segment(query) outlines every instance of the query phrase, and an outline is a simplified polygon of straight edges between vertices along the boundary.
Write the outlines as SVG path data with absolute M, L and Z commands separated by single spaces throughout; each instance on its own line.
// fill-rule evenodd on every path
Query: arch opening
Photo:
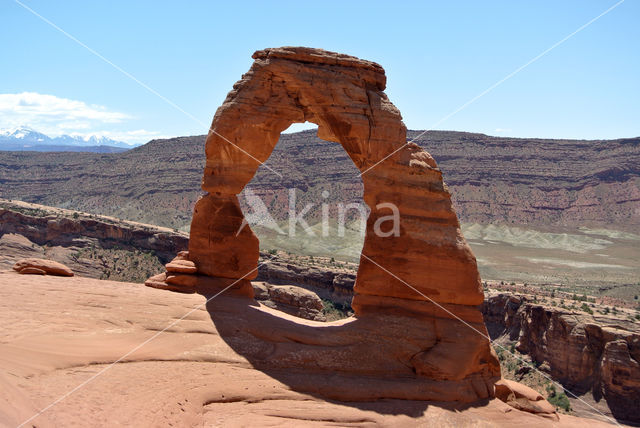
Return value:
M 281 134 L 278 142 L 264 165 L 259 167 L 256 174 L 239 195 L 240 205 L 247 222 L 260 241 L 260 250 L 264 252 L 277 250 L 306 257 L 326 259 L 328 264 L 333 259 L 337 265 L 344 261 L 357 266 L 363 243 L 369 209 L 363 199 L 363 184 L 359 176 L 359 171 L 339 144 L 323 140 L 317 136 L 317 126 L 289 134 L 288 129 L 297 129 L 293 125 Z M 281 172 L 284 177 L 277 177 L 270 169 Z M 352 177 L 358 177 L 355 183 Z
M 281 133 L 279 140 L 266 162 L 238 196 L 241 208 L 247 223 L 259 240 L 261 262 L 268 260 L 269 264 L 260 264 L 257 277 L 253 284 L 257 299 L 268 306 L 292 315 L 319 321 L 332 321 L 353 315 L 351 304 L 356 274 L 362 249 L 369 210 L 363 199 L 363 184 L 358 170 L 340 144 L 320 139 L 317 135 L 318 129 L 307 122 L 301 131 L 287 132 L 301 128 L 293 125 Z M 291 295 L 304 294 L 304 299 L 298 299 L 299 307 L 287 305 Z M 308 275 L 307 269 L 321 273 L 314 276 Z M 282 173 L 283 177 L 276 176 L 269 168 Z M 291 264 L 305 270 L 290 269 Z M 313 294 L 295 288 L 302 288 Z

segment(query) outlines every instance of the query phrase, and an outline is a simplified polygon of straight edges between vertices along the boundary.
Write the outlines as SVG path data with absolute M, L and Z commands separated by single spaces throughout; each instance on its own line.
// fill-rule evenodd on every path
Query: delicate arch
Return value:
M 255 52 L 253 66 L 233 88 L 216 113 L 206 144 L 207 160 L 201 187 L 208 193 L 197 201 L 192 222 L 189 249 L 167 265 L 168 272 L 148 279 L 146 285 L 183 291 L 197 291 L 207 296 L 207 309 L 222 338 L 255 367 L 287 369 L 280 373 L 302 370 L 306 380 L 310 373 L 318 373 L 323 386 L 299 383 L 285 376 L 294 389 L 323 393 L 340 400 L 369 400 L 393 398 L 467 402 L 494 396 L 494 383 L 500 376 L 499 363 L 490 345 L 478 305 L 483 299 L 476 262 L 461 232 L 439 169 L 431 156 L 414 144 L 406 143 L 406 131 L 399 112 L 384 95 L 385 75 L 380 65 L 344 55 L 307 48 L 278 48 Z M 356 317 L 321 325 L 311 321 L 282 317 L 252 300 L 233 297 L 254 295 L 250 280 L 256 276 L 259 252 L 258 239 L 246 224 L 237 197 L 274 148 L 281 132 L 294 122 L 318 123 L 320 138 L 340 143 L 362 173 L 365 202 L 371 207 L 352 303 Z M 400 233 L 375 235 L 376 224 L 387 215 L 390 203 L 397 207 L 400 218 Z M 343 374 L 342 382 L 332 381 Z
M 257 239 L 248 226 L 237 232 L 244 219 L 236 197 L 272 152 L 282 132 L 293 123 L 309 121 L 318 125 L 318 137 L 340 143 L 361 172 L 364 185 L 364 199 L 371 209 L 357 278 L 354 308 L 358 315 L 368 305 L 380 305 L 380 298 L 425 299 L 425 295 L 438 302 L 474 305 L 481 303 L 483 298 L 475 259 L 460 232 L 458 221 L 443 183 L 441 173 L 432 157 L 414 144 L 406 144 L 406 130 L 399 112 L 383 92 L 386 82 L 384 71 L 378 64 L 345 55 L 307 48 L 278 48 L 259 51 L 252 56 L 255 60 L 250 70 L 235 85 L 215 115 L 206 143 L 206 164 L 201 187 L 208 193 L 197 202 L 191 227 L 189 258 L 196 263 L 199 274 L 225 278 L 255 278 L 259 252 Z M 380 214 L 375 207 L 382 203 L 394 203 L 400 211 L 400 236 L 375 236 L 373 225 Z

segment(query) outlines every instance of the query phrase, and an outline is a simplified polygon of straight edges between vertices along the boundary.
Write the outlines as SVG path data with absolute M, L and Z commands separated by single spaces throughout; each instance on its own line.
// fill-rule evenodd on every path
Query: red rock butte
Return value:
M 341 54 L 303 47 L 270 48 L 255 52 L 252 68 L 237 82 L 215 114 L 206 143 L 206 163 L 201 188 L 207 193 L 197 201 L 191 225 L 189 249 L 167 266 L 168 273 L 151 278 L 146 285 L 183 291 L 213 292 L 231 286 L 225 293 L 239 297 L 239 305 L 219 305 L 214 298 L 207 306 L 218 329 L 242 331 L 244 340 L 228 340 L 257 367 L 280 368 L 361 378 L 361 382 L 334 382 L 335 389 L 313 386 L 332 398 L 351 400 L 390 398 L 469 402 L 494 396 L 494 384 L 500 377 L 499 364 L 490 344 L 478 305 L 484 300 L 475 258 L 464 238 L 440 170 L 432 157 L 415 144 L 407 142 L 401 114 L 385 95 L 386 78 L 383 68 L 376 63 Z M 362 174 L 365 202 L 371 208 L 352 302 L 356 317 L 332 323 L 316 323 L 263 313 L 253 299 L 250 281 L 258 274 L 259 240 L 244 222 L 237 196 L 273 151 L 281 132 L 293 124 L 307 121 L 318 125 L 318 137 L 341 144 Z M 375 233 L 375 224 L 391 214 L 389 203 L 399 211 L 399 235 Z

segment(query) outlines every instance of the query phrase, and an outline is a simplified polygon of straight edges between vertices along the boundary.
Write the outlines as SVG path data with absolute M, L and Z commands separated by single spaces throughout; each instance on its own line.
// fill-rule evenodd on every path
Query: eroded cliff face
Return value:
M 549 375 L 576 394 L 591 392 L 596 400 L 604 399 L 616 419 L 640 422 L 640 416 L 638 399 L 640 395 L 640 329 L 632 323 L 617 319 L 578 314 L 555 307 L 548 307 L 532 303 L 526 297 L 506 294 L 497 294 L 487 298 L 483 306 L 485 322 L 492 339 L 505 335 L 511 340 L 517 341 L 516 350 L 531 356 L 532 360 L 545 367 Z
M 81 215 L 69 211 L 32 204 L 11 203 L 5 202 L 4 206 L 0 206 L 0 234 L 12 233 L 21 235 L 38 244 L 56 243 L 55 245 L 68 245 L 77 244 L 82 241 L 98 240 L 106 244 L 110 242 L 113 245 L 129 245 L 135 248 L 155 251 L 164 262 L 172 259 L 175 253 L 186 248 L 188 244 L 188 237 L 184 234 L 176 233 L 164 228 L 100 216 Z
M 142 282 L 151 273 L 159 271 L 164 263 L 171 259 L 176 252 L 186 248 L 188 244 L 188 236 L 169 229 L 111 218 L 16 201 L 0 200 L 0 267 L 10 268 L 18 259 L 30 257 L 51 259 L 67 265 L 79 275 L 95 278 Z

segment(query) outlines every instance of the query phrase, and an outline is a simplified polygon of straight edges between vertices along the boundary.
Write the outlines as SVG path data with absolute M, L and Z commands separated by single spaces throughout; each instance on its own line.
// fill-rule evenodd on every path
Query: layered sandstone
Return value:
M 18 201 L 9 201 L 0 199 L 0 236 L 13 234 L 23 236 L 34 244 L 50 247 L 54 246 L 84 248 L 93 246 L 107 248 L 119 247 L 153 252 L 164 262 L 168 261 L 179 251 L 187 248 L 188 240 L 186 236 L 170 229 L 103 216 L 99 216 L 46 206 Z M 77 271 L 83 271 L 82 266 L 72 266 Z M 82 272 L 87 276 L 93 276 L 86 272 Z
M 493 339 L 505 335 L 511 340 L 517 341 L 516 348 L 521 352 L 527 354 L 542 367 L 546 369 L 551 377 L 576 394 L 590 393 L 596 402 L 603 400 L 615 419 L 640 423 L 637 400 L 640 395 L 640 330 L 635 323 L 620 319 L 600 317 L 596 320 L 591 315 L 577 313 L 559 308 L 545 306 L 528 301 L 526 297 L 506 294 L 496 294 L 488 298 L 483 309 L 486 323 Z
M 261 253 L 260 258 L 261 262 L 259 266 L 257 280 L 276 285 L 294 285 L 304 288 L 313 292 L 321 298 L 343 306 L 350 306 L 353 296 L 353 292 L 356 276 L 350 269 L 341 269 L 316 265 L 308 266 L 294 260 L 290 260 L 285 257 Z
M 640 223 L 640 138 L 609 140 L 574 140 L 497 137 L 468 132 L 413 130 L 406 135 L 434 155 L 452 193 L 455 209 L 461 221 L 488 224 L 500 223 L 533 225 L 606 226 L 614 225 L 622 230 L 636 231 Z M 18 152 L 0 152 L 0 195 L 6 198 L 19 199 L 181 229 L 189 225 L 194 205 L 201 193 L 199 188 L 204 160 L 202 154 L 205 135 L 151 141 L 143 146 L 118 154 Z M 265 200 L 276 198 L 286 199 L 288 188 L 295 187 L 319 198 L 322 191 L 331 188 L 329 203 L 359 201 L 363 186 L 351 161 L 340 146 L 324 144 L 324 151 L 311 150 L 323 143 L 312 130 L 283 135 L 267 164 L 282 174 L 282 178 L 261 167 L 251 183 L 251 188 Z M 273 207 L 272 215 L 287 215 L 287 204 Z M 320 207 L 316 206 L 305 218 L 313 220 L 320 217 Z
M 406 143 L 406 129 L 399 112 L 385 95 L 386 77 L 379 64 L 344 55 L 315 49 L 286 47 L 256 51 L 251 69 L 237 82 L 215 115 L 206 143 L 206 162 L 201 188 L 207 193 L 196 203 L 190 231 L 189 251 L 178 257 L 194 262 L 197 273 L 172 273 L 168 264 L 166 273 L 148 280 L 147 286 L 212 294 L 223 290 L 234 295 L 252 295 L 248 283 L 258 275 L 258 240 L 244 220 L 237 197 L 272 152 L 282 131 L 294 123 L 309 121 L 318 125 L 318 137 L 341 145 L 360 172 L 364 186 L 363 198 L 370 210 L 352 305 L 356 318 L 316 326 L 301 327 L 250 309 L 245 313 L 237 307 L 219 306 L 215 300 L 209 306 L 214 321 L 232 346 L 256 366 L 305 371 L 312 370 L 359 378 L 360 387 L 340 387 L 324 393 L 338 397 L 361 400 L 383 397 L 470 402 L 492 396 L 500 371 L 477 306 L 484 301 L 476 261 L 463 236 L 439 167 L 431 156 L 415 144 Z M 292 337 L 297 345 L 277 345 Z

